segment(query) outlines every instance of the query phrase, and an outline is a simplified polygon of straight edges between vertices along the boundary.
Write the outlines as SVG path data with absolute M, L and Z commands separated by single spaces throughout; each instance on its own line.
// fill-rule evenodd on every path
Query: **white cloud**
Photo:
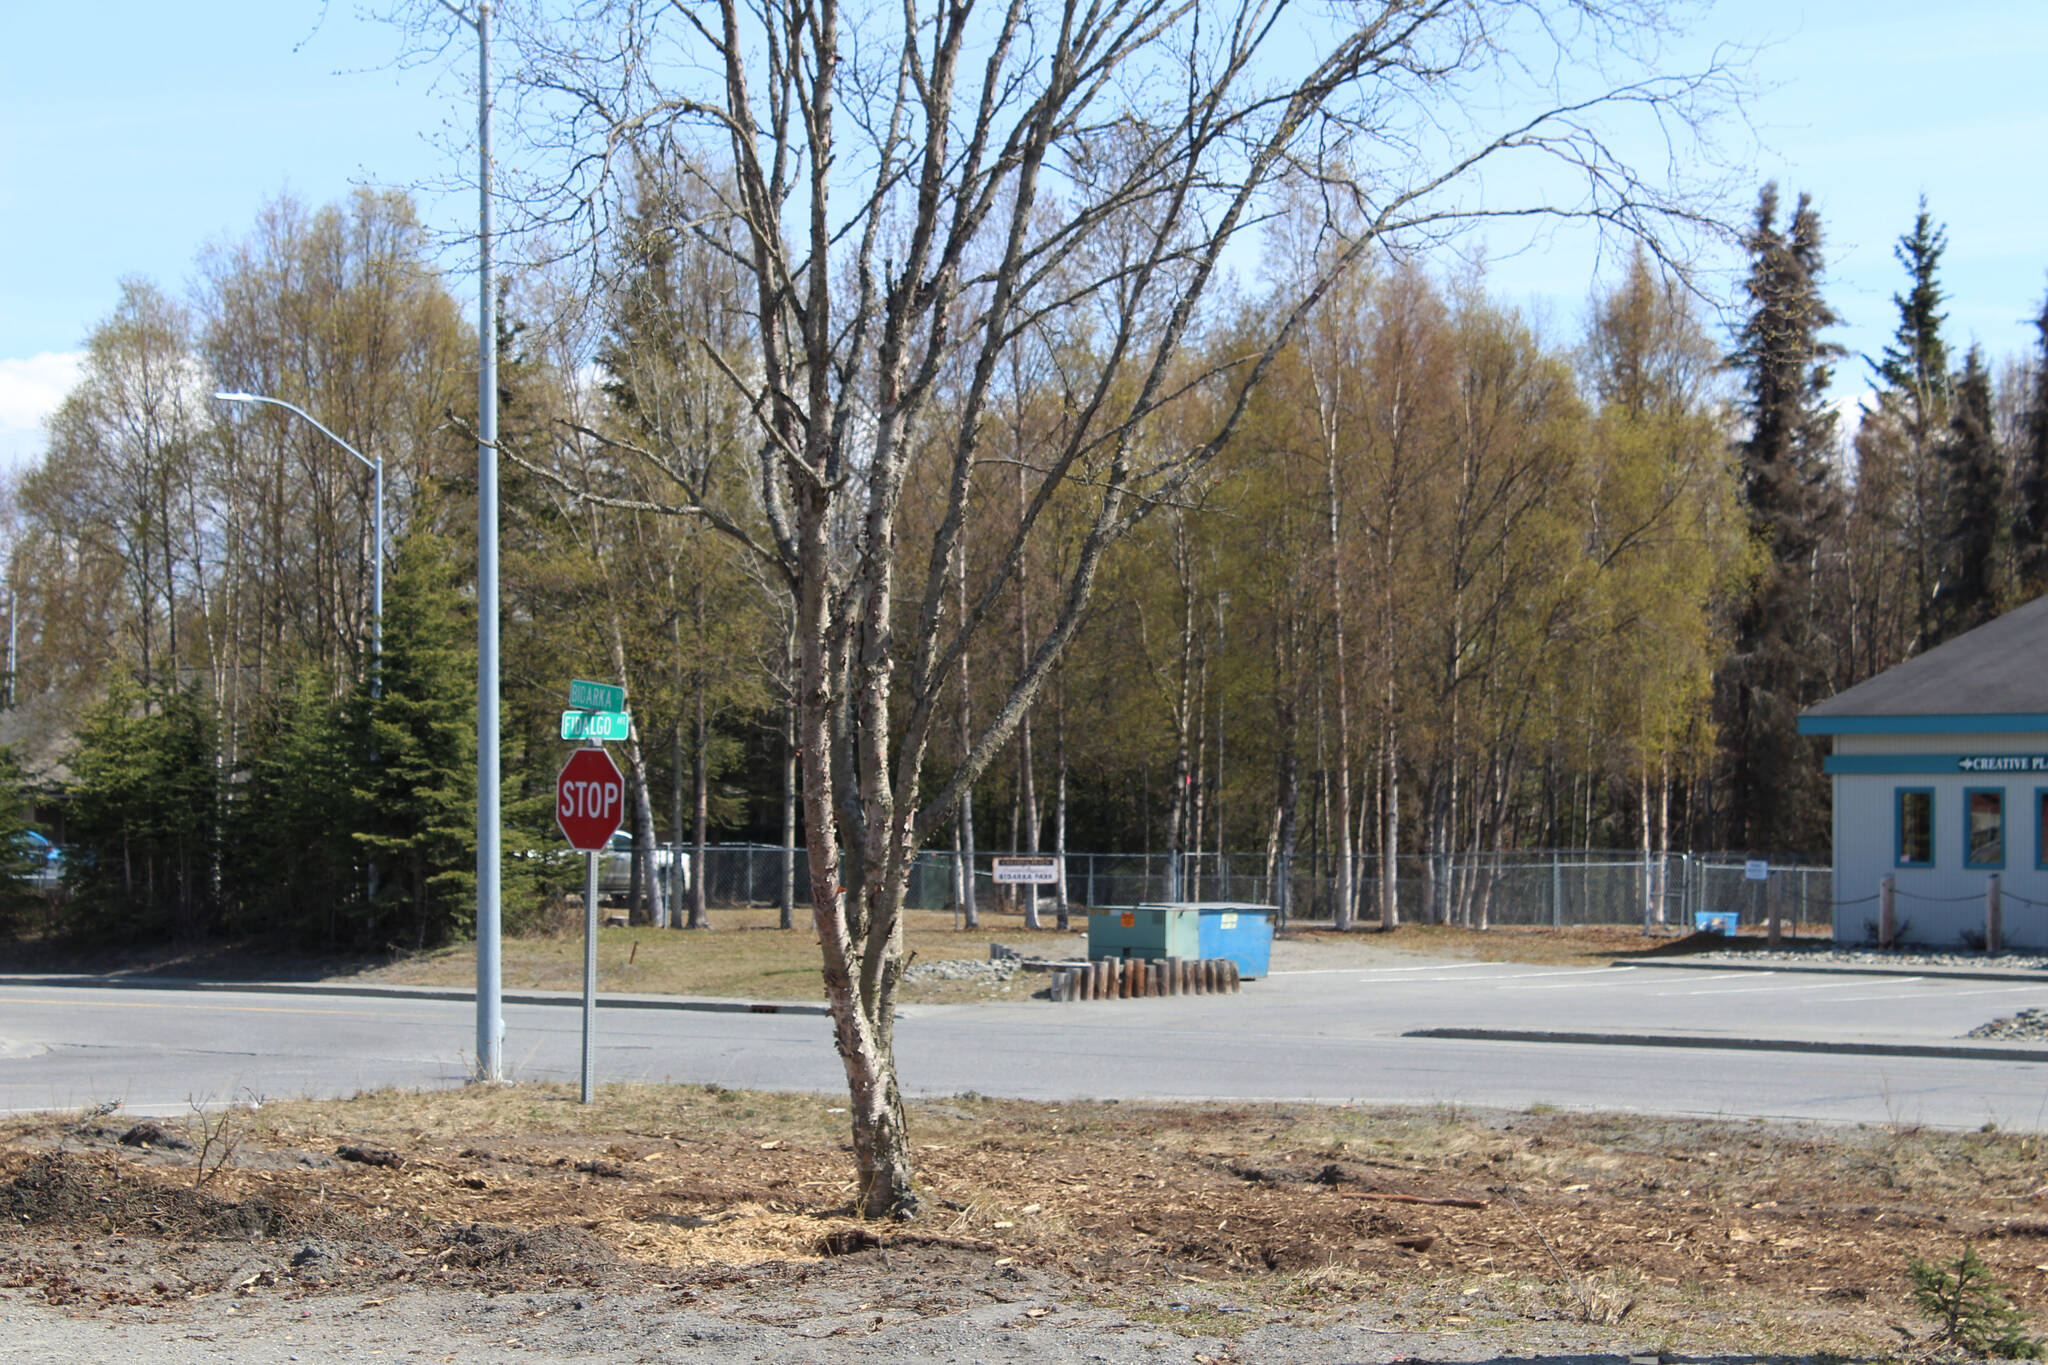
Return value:
M 43 424 L 78 380 L 84 352 L 44 353 L 23 359 L 0 358 L 0 470 L 12 470 L 35 459 L 43 451 Z

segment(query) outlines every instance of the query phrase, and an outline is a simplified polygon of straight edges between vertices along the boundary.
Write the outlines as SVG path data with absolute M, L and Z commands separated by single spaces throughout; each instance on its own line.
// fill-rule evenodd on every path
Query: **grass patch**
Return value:
M 783 1000 L 821 1000 L 818 939 L 808 922 L 788 932 L 777 928 L 775 910 L 715 911 L 712 929 L 691 931 L 633 927 L 600 929 L 598 941 L 598 988 L 604 992 Z M 1021 918 L 984 914 L 982 927 L 974 932 L 954 930 L 952 916 L 942 912 L 911 912 L 906 915 L 906 942 L 915 962 L 987 958 L 989 942 L 1002 941 L 1053 957 L 1085 952 L 1084 935 L 1024 930 Z M 504 987 L 516 990 L 580 990 L 583 967 L 583 936 L 578 932 L 504 939 L 501 960 Z M 388 984 L 467 986 L 475 983 L 474 946 L 460 944 L 358 973 L 351 979 Z M 959 983 L 932 983 L 932 987 L 906 985 L 905 1001 L 985 997 L 988 993 L 943 989 Z M 1019 998 L 1044 984 L 1031 976 L 1012 983 Z

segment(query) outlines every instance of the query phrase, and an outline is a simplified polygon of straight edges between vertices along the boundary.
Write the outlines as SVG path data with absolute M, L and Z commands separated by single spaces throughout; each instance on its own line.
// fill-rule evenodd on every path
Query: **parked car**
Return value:
M 30 884 L 40 890 L 52 890 L 61 885 L 64 865 L 64 850 L 39 832 L 31 830 L 24 832 L 23 841 L 34 863 L 34 869 L 29 876 Z
M 628 894 L 631 886 L 634 840 L 629 832 L 623 829 L 614 833 L 605 850 L 599 854 L 598 889 L 600 901 L 621 900 Z M 679 894 L 688 890 L 690 873 L 689 855 L 672 845 L 657 845 L 654 858 L 656 873 L 669 887 L 672 893 Z

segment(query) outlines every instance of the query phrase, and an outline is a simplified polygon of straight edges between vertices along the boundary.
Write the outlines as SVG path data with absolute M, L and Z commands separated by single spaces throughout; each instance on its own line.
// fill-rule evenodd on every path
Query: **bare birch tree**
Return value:
M 1681 206 L 1616 152 L 1616 120 L 1646 116 L 1653 137 L 1692 134 L 1701 105 L 1727 93 L 1719 73 L 1667 78 L 1641 62 L 1615 77 L 1623 53 L 1654 63 L 1658 0 L 1367 0 L 1333 9 L 1271 0 L 1016 0 L 852 9 L 835 0 L 592 0 L 561 24 L 502 16 L 520 49 L 520 112 L 533 220 L 586 243 L 604 241 L 627 169 L 650 159 L 698 179 L 723 221 L 677 225 L 734 248 L 754 332 L 745 351 L 702 344 L 751 408 L 759 446 L 750 508 L 719 507 L 683 485 L 666 508 L 710 520 L 782 578 L 797 604 L 798 709 L 812 912 L 822 945 L 824 986 L 848 1082 L 860 1212 L 908 1218 L 920 1208 L 893 1051 L 894 1000 L 905 961 L 901 912 L 916 850 L 959 810 L 961 794 L 1009 742 L 1077 627 L 1109 546 L 1200 476 L 1239 420 L 1248 394 L 1330 280 L 1388 238 L 1415 241 L 1477 216 L 1576 214 L 1650 232 Z M 1230 248 L 1267 212 L 1276 179 L 1298 169 L 1320 178 L 1357 225 L 1265 337 L 1214 365 L 1195 344 Z M 952 712 L 947 691 L 973 639 L 1002 620 L 1018 564 L 1054 495 L 1070 482 L 1089 490 L 1090 514 L 1059 583 L 1040 582 L 1035 642 L 1006 694 L 980 709 L 971 746 L 944 782 L 923 783 L 927 753 Z M 985 573 L 962 610 L 947 588 L 970 498 L 981 481 L 1013 475 L 986 465 L 1011 351 L 1058 349 L 1074 409 L 1059 438 L 1032 452 L 1034 491 L 984 556 Z M 945 504 L 930 537 L 902 538 L 905 488 L 932 461 Z M 1480 168 L 1528 158 L 1564 168 L 1571 183 L 1517 177 L 1531 198 L 1504 204 Z M 1163 421 L 1175 405 L 1201 399 L 1202 428 Z M 1660 144 L 1658 160 L 1680 166 L 1690 154 Z

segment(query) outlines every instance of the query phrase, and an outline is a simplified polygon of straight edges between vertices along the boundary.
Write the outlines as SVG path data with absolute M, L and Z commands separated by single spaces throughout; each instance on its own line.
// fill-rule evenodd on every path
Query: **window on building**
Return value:
M 1999 789 L 1970 789 L 1965 792 L 1966 812 L 1966 866 L 1973 868 L 1998 868 L 2004 865 L 2003 791 Z
M 2035 792 L 2036 814 L 2036 867 L 2040 869 L 2048 869 L 2048 788 L 2037 788 Z
M 1928 788 L 1909 788 L 1896 791 L 1895 832 L 1895 862 L 1899 867 L 1929 867 L 1934 861 L 1934 791 Z

